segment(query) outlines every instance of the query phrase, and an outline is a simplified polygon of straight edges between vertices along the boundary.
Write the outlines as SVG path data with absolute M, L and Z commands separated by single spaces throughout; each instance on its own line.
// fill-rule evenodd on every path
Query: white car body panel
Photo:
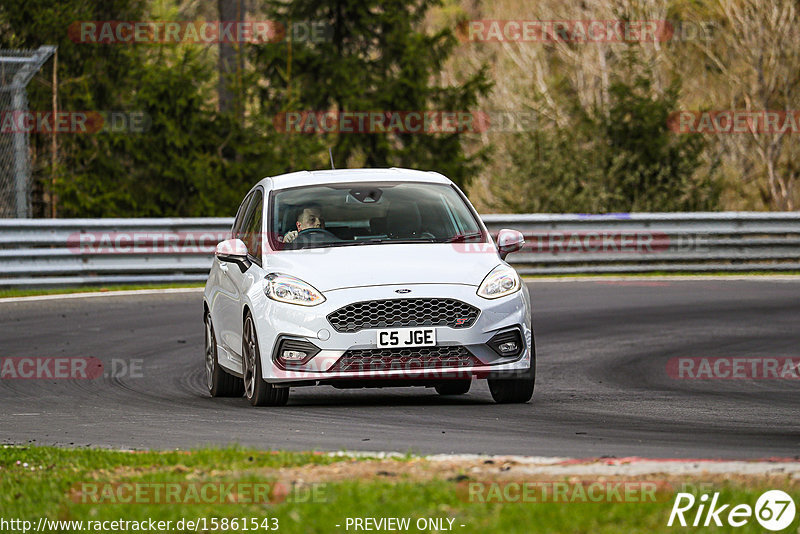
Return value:
M 271 272 L 290 274 L 307 282 L 323 293 L 344 288 L 393 284 L 443 284 L 460 283 L 477 287 L 489 271 L 502 263 L 494 248 L 476 252 L 464 251 L 464 244 L 427 244 L 389 244 L 294 250 L 265 255 L 265 268 Z M 354 266 L 369 266 L 369 269 L 355 269 Z
M 242 274 L 235 264 L 226 264 L 215 258 L 203 296 L 216 333 L 219 364 L 233 375 L 242 376 L 242 325 L 245 309 L 252 313 L 257 331 L 264 380 L 274 384 L 328 380 L 377 378 L 357 373 L 331 372 L 330 368 L 347 350 L 376 348 L 376 328 L 370 328 L 350 333 L 337 332 L 328 320 L 328 314 L 348 304 L 365 301 L 404 298 L 452 298 L 478 308 L 481 312 L 473 324 L 466 328 L 436 327 L 436 345 L 464 345 L 482 363 L 471 367 L 435 369 L 440 372 L 492 373 L 530 369 L 534 354 L 530 300 L 526 286 L 512 294 L 491 301 L 477 295 L 478 286 L 495 267 L 508 264 L 501 260 L 493 242 L 471 245 L 439 243 L 402 244 L 379 244 L 273 251 L 265 240 L 261 266 L 254 264 Z M 452 185 L 451 181 L 436 173 L 398 169 L 348 169 L 335 171 L 300 172 L 264 179 L 253 188 L 263 188 L 265 195 L 263 221 L 268 221 L 269 194 L 272 190 L 309 185 L 356 182 L 426 182 Z M 287 274 L 305 281 L 321 292 L 326 300 L 317 306 L 303 306 L 275 301 L 265 295 L 266 275 L 271 273 Z M 282 338 L 309 340 L 322 351 L 300 368 L 287 370 L 273 360 L 277 341 Z M 503 359 L 485 343 L 498 332 L 514 326 L 521 330 L 524 347 L 521 355 Z M 378 378 L 414 378 L 407 371 L 386 370 Z M 469 201 L 463 197 L 482 229 L 486 230 Z

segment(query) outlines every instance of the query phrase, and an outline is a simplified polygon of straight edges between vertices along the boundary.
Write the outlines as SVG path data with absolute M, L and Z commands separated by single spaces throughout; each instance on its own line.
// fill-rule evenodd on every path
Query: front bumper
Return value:
M 530 299 L 525 286 L 515 294 L 495 300 L 488 300 L 477 296 L 475 286 L 452 284 L 404 284 L 341 289 L 325 292 L 326 301 L 318 306 L 306 307 L 276 302 L 265 297 L 254 304 L 254 317 L 258 334 L 264 380 L 275 383 L 378 380 L 420 380 L 443 379 L 475 375 L 482 376 L 498 376 L 529 369 L 534 351 L 531 327 Z M 366 368 L 348 372 L 337 371 L 336 363 L 349 350 L 377 349 L 376 329 L 368 328 L 352 333 L 337 332 L 327 319 L 327 314 L 354 302 L 398 298 L 448 298 L 457 299 L 480 309 L 480 314 L 474 323 L 466 328 L 436 327 L 436 346 L 464 346 L 474 358 L 470 366 L 422 368 L 413 366 L 393 365 L 391 369 L 381 370 Z M 291 339 L 310 342 L 321 350 L 312 358 L 301 364 L 284 364 L 276 362 L 277 346 L 280 340 Z M 501 358 L 487 343 L 496 333 L 517 327 L 521 332 L 524 347 L 519 355 Z M 396 289 L 411 289 L 409 294 L 397 294 Z

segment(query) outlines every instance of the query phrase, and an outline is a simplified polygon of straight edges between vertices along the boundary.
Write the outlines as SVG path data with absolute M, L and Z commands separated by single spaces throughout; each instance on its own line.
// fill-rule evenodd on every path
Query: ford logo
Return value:
M 411 290 L 409 289 L 399 289 L 394 292 L 401 294 L 406 294 L 411 292 Z

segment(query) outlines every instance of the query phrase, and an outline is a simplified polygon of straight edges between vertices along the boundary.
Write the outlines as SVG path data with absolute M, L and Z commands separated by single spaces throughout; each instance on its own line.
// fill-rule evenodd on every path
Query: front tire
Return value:
M 525 403 L 531 400 L 534 391 L 535 377 L 535 361 L 532 361 L 530 369 L 521 372 L 521 376 L 516 376 L 512 378 L 488 378 L 488 385 L 492 396 L 496 403 L 500 404 L 513 403 Z
M 263 379 L 262 367 L 258 340 L 252 316 L 249 311 L 245 317 L 243 331 L 243 383 L 245 395 L 253 406 L 284 406 L 288 401 L 289 391 L 288 387 L 277 388 Z
M 237 377 L 225 371 L 219 364 L 216 340 L 210 314 L 206 314 L 205 319 L 205 354 L 206 384 L 211 397 L 241 397 L 243 393 L 242 381 Z

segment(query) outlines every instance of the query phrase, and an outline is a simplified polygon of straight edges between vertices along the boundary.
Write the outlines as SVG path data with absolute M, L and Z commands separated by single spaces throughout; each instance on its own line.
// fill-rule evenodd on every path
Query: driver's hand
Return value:
M 298 234 L 298 231 L 294 230 L 289 232 L 284 236 L 283 241 L 285 243 L 289 243 L 293 242 L 296 238 Z

